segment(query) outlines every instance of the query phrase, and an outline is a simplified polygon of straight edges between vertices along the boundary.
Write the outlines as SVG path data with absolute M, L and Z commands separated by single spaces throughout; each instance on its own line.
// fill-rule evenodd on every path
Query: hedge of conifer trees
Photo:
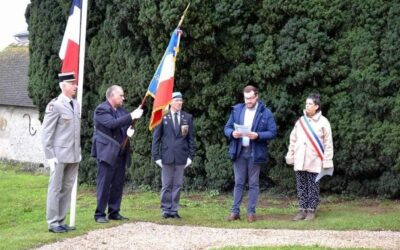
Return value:
M 278 126 L 278 137 L 269 143 L 270 163 L 261 169 L 261 189 L 272 188 L 279 192 L 294 192 L 294 171 L 284 162 L 290 131 L 302 112 L 306 96 L 312 91 L 321 93 L 323 114 L 331 121 L 335 151 L 335 175 L 322 180 L 321 187 L 324 191 L 341 194 L 364 196 L 400 197 L 400 3 L 396 1 L 370 0 L 263 0 L 231 0 L 211 1 L 193 0 L 182 27 L 183 34 L 175 72 L 175 88 L 184 94 L 184 109 L 194 115 L 196 135 L 196 155 L 193 166 L 185 171 L 185 189 L 230 191 L 234 185 L 232 165 L 228 158 L 228 143 L 222 132 L 232 105 L 243 100 L 241 92 L 246 83 L 260 87 L 260 97 L 273 112 Z M 104 98 L 106 88 L 113 84 L 120 84 L 125 90 L 127 101 L 125 107 L 130 111 L 139 105 L 170 38 L 188 1 L 150 0 L 89 0 L 82 121 L 82 138 L 83 160 L 81 164 L 79 179 L 81 183 L 95 184 L 96 170 L 95 160 L 90 157 L 91 137 L 93 130 L 93 110 Z M 60 67 L 58 52 L 65 28 L 70 0 L 32 0 L 26 11 L 30 35 L 30 52 L 29 91 L 42 116 L 47 103 L 59 93 L 57 77 Z M 149 97 L 144 117 L 138 122 L 135 136 L 132 143 L 133 158 L 128 177 L 128 184 L 158 190 L 160 186 L 160 171 L 151 158 L 151 132 L 147 129 L 153 100 Z

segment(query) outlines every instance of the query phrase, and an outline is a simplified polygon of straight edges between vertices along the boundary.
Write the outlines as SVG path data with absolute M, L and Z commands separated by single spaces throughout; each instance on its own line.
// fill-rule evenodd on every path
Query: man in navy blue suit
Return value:
M 224 130 L 225 135 L 230 141 L 230 146 L 229 151 L 231 160 L 234 162 L 234 174 L 235 178 L 234 195 L 234 199 L 231 212 L 227 219 L 229 221 L 240 219 L 240 207 L 242 200 L 244 187 L 247 179 L 249 186 L 249 196 L 247 210 L 247 218 L 248 222 L 252 222 L 256 221 L 256 208 L 259 192 L 259 183 L 260 165 L 268 163 L 268 146 L 267 142 L 276 137 L 276 126 L 274 118 L 270 110 L 262 102 L 258 100 L 258 89 L 253 86 L 249 85 L 244 88 L 243 93 L 245 102 L 237 104 L 233 107 L 229 119 L 226 124 Z M 238 125 L 243 125 L 249 129 L 249 131 L 242 132 L 235 128 Z
M 152 155 L 157 165 L 162 168 L 161 173 L 162 181 L 161 200 L 162 218 L 169 218 L 182 219 L 178 213 L 180 197 L 180 191 L 182 187 L 184 170 L 187 166 L 191 165 L 195 152 L 194 141 L 194 135 L 192 115 L 181 110 L 183 102 L 181 92 L 174 92 L 172 98 L 170 110 L 167 114 L 163 116 L 161 123 L 155 129 L 153 134 L 152 149 Z
M 143 111 L 140 107 L 130 113 L 123 108 L 124 94 L 123 89 L 117 85 L 113 85 L 106 90 L 106 101 L 98 105 L 94 113 L 94 129 L 92 149 L 92 156 L 96 157 L 98 169 L 96 190 L 97 192 L 97 205 L 94 216 L 95 221 L 99 223 L 106 223 L 110 220 L 125 220 L 129 219 L 120 214 L 120 208 L 125 178 L 125 170 L 130 161 L 130 149 L 129 144 L 122 146 L 124 139 L 133 135 L 134 131 L 130 126 L 134 119 L 138 119 L 142 116 Z M 108 206 L 108 219 L 106 217 L 106 209 Z

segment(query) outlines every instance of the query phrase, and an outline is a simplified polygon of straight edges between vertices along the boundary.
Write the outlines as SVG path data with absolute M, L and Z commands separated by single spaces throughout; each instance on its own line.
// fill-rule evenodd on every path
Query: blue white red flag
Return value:
M 167 49 L 164 54 L 162 59 L 149 85 L 146 95 L 151 95 L 154 99 L 153 107 L 152 112 L 149 128 L 150 130 L 157 126 L 161 122 L 163 115 L 167 112 L 166 108 L 169 104 L 172 98 L 172 94 L 174 85 L 174 81 L 175 63 L 177 54 L 179 50 L 180 36 L 181 38 L 182 31 L 178 28 L 174 30 L 172 35 Z
M 74 72 L 76 80 L 78 79 L 79 59 L 80 37 L 81 23 L 81 0 L 73 0 L 70 10 L 66 28 L 64 35 L 59 53 L 59 56 L 62 61 L 62 67 L 61 72 L 63 73 L 70 72 Z

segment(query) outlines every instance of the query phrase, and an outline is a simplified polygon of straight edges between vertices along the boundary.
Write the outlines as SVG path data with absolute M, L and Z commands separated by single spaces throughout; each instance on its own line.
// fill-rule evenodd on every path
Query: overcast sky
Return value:
M 9 0 L 3 1 L 0 10 L 0 50 L 2 50 L 10 44 L 15 42 L 13 35 L 27 30 L 27 26 L 24 15 L 27 4 L 30 3 L 30 0 Z

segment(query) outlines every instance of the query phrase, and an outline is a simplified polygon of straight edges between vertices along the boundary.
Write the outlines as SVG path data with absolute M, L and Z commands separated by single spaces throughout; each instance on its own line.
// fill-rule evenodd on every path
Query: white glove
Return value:
M 133 126 L 129 126 L 129 128 L 127 130 L 127 135 L 128 137 L 132 137 L 134 135 L 135 131 L 132 127 Z
M 82 159 L 82 155 L 80 153 L 79 157 L 79 161 L 80 163 Z
M 53 158 L 51 159 L 47 159 L 48 164 L 50 168 L 50 170 L 52 173 L 55 169 L 56 164 L 58 164 L 58 162 L 57 158 Z
M 160 159 L 158 160 L 155 161 L 155 162 L 158 166 L 162 168 L 162 160 Z
M 139 107 L 136 109 L 132 112 L 131 111 L 131 115 L 132 119 L 138 119 L 142 116 L 143 112 L 143 109 L 142 109 Z
M 189 158 L 187 158 L 187 160 L 186 164 L 184 168 L 185 168 L 191 165 L 192 164 L 192 160 Z

